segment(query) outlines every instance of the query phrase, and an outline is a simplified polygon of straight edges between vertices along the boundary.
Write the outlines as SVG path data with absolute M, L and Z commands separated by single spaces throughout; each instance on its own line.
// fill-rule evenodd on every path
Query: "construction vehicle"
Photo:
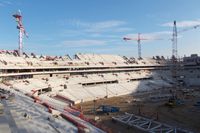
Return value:
M 198 101 L 192 106 L 200 107 L 200 101 Z
M 178 97 L 172 96 L 174 97 L 170 97 L 167 103 L 164 104 L 167 106 L 172 107 L 176 107 L 178 105 L 184 105 L 184 101 L 180 99 L 176 98 Z
M 111 113 L 119 112 L 120 109 L 121 108 L 108 105 L 100 105 L 97 109 L 104 113 L 106 113 L 108 116 L 110 112 Z

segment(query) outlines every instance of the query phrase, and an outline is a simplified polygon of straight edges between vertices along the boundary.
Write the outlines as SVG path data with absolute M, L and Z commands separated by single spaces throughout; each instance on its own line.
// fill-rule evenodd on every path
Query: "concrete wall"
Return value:
M 51 76 L 49 74 L 45 74 L 43 75 L 33 75 L 33 78 L 47 78 Z

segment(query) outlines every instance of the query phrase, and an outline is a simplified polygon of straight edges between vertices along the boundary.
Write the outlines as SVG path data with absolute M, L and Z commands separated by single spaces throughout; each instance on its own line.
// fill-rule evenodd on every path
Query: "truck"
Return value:
M 109 113 L 119 112 L 120 110 L 120 108 L 119 107 L 115 107 L 110 105 L 100 105 L 97 109 L 104 113 L 108 113 L 106 114 L 109 115 Z

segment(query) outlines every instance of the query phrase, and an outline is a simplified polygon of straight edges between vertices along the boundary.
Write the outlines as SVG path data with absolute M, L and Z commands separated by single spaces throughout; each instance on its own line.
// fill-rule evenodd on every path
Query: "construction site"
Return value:
M 13 15 L 16 20 L 19 33 L 19 45 L 18 50 L 1 50 L 0 53 L 0 114 L 0 132 L 5 133 L 80 133 L 139 133 L 143 132 L 156 133 L 196 133 L 200 132 L 200 57 L 196 53 L 188 57 L 178 58 L 177 35 L 188 30 L 194 30 L 200 27 L 200 25 L 196 25 L 180 31 L 177 30 L 176 21 L 173 21 L 172 38 L 172 54 L 170 58 L 166 58 L 163 56 L 157 56 L 146 58 L 142 57 L 141 42 L 149 38 L 143 38 L 140 32 L 137 38 L 121 37 L 125 41 L 136 41 L 138 45 L 138 58 L 107 54 L 79 53 L 75 54 L 73 58 L 68 55 L 62 56 L 37 55 L 33 53 L 26 53 L 23 49 L 23 39 L 27 34 L 23 25 L 21 12 L 20 11 Z

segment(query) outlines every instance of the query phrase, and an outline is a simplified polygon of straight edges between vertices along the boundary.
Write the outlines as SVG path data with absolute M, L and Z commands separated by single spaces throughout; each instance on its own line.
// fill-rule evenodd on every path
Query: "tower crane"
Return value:
M 19 45 L 18 52 L 21 57 L 23 54 L 23 40 L 24 34 L 27 38 L 28 36 L 22 23 L 22 17 L 21 12 L 19 9 L 18 12 L 12 16 L 16 19 L 17 24 L 17 28 L 19 31 Z
M 173 59 L 177 59 L 178 54 L 177 43 L 177 38 L 179 33 L 185 32 L 193 29 L 198 29 L 196 28 L 200 27 L 200 23 L 199 25 L 197 25 L 190 27 L 177 31 L 177 27 L 176 22 L 175 20 L 173 23 L 173 29 L 172 40 L 171 38 L 172 42 L 172 59 L 175 58 Z
M 138 47 L 138 58 L 141 59 L 142 58 L 141 51 L 142 51 L 141 48 L 141 40 L 160 40 L 162 39 L 157 39 L 143 38 L 141 37 L 141 33 L 138 33 L 138 37 L 136 38 L 132 38 L 124 37 L 123 40 L 128 41 L 129 40 L 133 40 L 137 41 Z
M 199 25 L 197 25 L 187 28 L 183 29 L 179 31 L 177 29 L 176 21 L 174 21 L 173 24 L 173 29 L 172 40 L 171 38 L 172 42 L 172 64 L 171 71 L 173 79 L 175 83 L 174 86 L 175 90 L 175 92 L 178 87 L 178 75 L 177 73 L 179 68 L 178 59 L 178 54 L 177 41 L 178 39 L 177 38 L 179 33 L 185 32 L 190 30 L 195 29 L 199 27 L 200 27 L 200 23 Z M 175 94 L 176 96 L 176 91 Z

